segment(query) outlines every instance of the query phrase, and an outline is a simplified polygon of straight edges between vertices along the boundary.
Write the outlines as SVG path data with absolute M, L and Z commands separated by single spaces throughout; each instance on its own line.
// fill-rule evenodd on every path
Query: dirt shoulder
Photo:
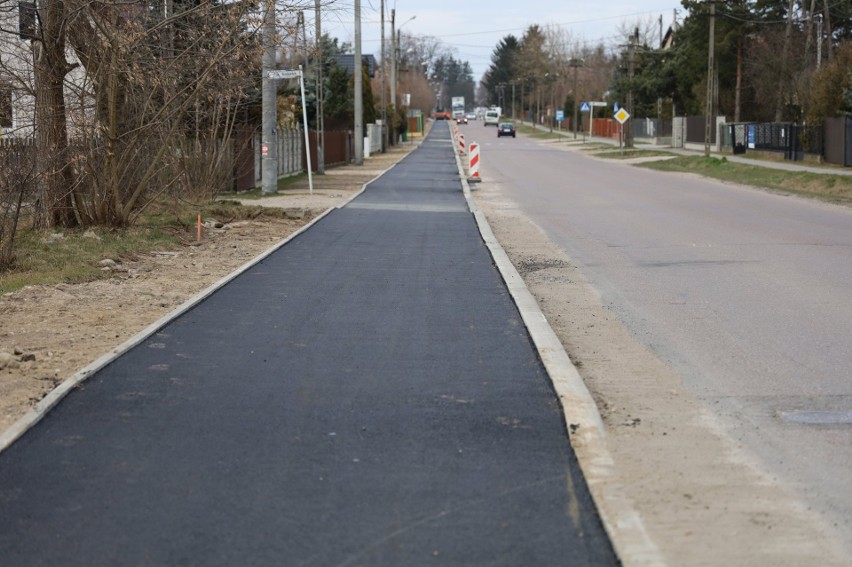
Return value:
M 30 286 L 0 297 L 0 432 L 5 431 L 57 385 L 161 318 L 192 297 L 289 236 L 325 210 L 341 205 L 361 191 L 363 185 L 397 162 L 416 146 L 412 144 L 367 158 L 363 166 L 351 165 L 327 170 L 326 175 L 314 176 L 314 191 L 310 193 L 307 178 L 274 196 L 245 203 L 286 208 L 291 218 L 283 219 L 260 218 L 256 220 L 234 222 L 214 229 L 212 219 L 204 219 L 205 227 L 202 242 L 140 256 L 103 269 L 111 274 L 108 279 L 73 285 Z
M 483 181 L 472 194 L 495 234 L 547 318 L 596 401 L 607 430 L 607 444 L 615 465 L 614 480 L 641 518 L 648 535 L 669 565 L 772 565 L 776 566 L 841 565 L 849 561 L 837 542 L 836 533 L 820 517 L 804 508 L 787 488 L 761 470 L 728 438 L 702 403 L 689 394 L 677 372 L 638 342 L 601 302 L 599 295 L 565 254 L 500 190 L 500 184 Z M 644 564 L 637 558 L 623 558 L 626 565 Z

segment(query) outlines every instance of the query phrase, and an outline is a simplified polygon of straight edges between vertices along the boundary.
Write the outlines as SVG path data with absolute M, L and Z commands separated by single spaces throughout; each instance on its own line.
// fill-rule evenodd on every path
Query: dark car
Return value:
M 516 137 L 516 132 L 515 127 L 513 123 L 506 122 L 504 123 L 499 123 L 498 125 L 497 132 L 498 138 L 504 136 L 510 136 L 514 138 Z

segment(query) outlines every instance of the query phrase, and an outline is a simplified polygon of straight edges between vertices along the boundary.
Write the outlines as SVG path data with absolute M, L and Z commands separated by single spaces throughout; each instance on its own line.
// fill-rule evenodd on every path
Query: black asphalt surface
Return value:
M 438 123 L 422 145 L 347 206 L 333 213 L 92 377 L 0 456 L 0 565 L 331 565 L 398 566 L 435 565 L 617 565 L 569 445 L 557 400 L 513 303 L 465 205 L 446 124 Z

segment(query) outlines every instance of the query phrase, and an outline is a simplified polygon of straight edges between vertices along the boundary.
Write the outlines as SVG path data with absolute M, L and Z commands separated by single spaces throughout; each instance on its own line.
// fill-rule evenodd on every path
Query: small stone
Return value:
M 0 369 L 6 368 L 14 359 L 13 355 L 6 352 L 0 352 Z
M 98 264 L 99 266 L 108 268 L 112 268 L 116 266 L 117 266 L 117 264 L 114 260 L 106 258 L 108 259 L 106 259 L 101 260 Z
M 20 361 L 22 362 L 26 362 L 35 361 L 36 357 L 35 353 L 25 353 L 20 356 Z
M 101 238 L 94 230 L 88 229 L 83 235 L 84 238 L 88 238 L 97 240 L 101 240 Z
M 305 218 L 306 213 L 306 209 L 302 208 L 290 208 L 285 210 L 285 216 L 290 219 L 296 219 L 296 220 Z

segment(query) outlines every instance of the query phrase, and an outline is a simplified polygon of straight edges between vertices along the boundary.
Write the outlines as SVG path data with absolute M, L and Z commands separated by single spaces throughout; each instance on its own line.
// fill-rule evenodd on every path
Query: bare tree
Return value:
M 33 201 L 36 184 L 36 172 L 35 149 L 32 141 L 22 140 L 12 140 L 0 144 L 0 270 L 4 270 L 14 263 L 14 244 L 24 205 Z
M 15 78 L 19 89 L 31 91 L 34 101 L 33 121 L 39 154 L 40 190 L 36 198 L 36 226 L 90 224 L 129 225 L 157 195 L 169 190 L 184 197 L 211 195 L 229 184 L 231 169 L 230 137 L 238 116 L 256 88 L 260 44 L 250 2 L 220 3 L 207 0 L 190 3 L 131 3 L 119 1 L 40 0 L 30 38 L 32 53 L 29 71 L 22 57 L 12 69 L 8 56 L 0 58 L 0 74 Z M 0 17 L 0 32 L 11 32 Z

